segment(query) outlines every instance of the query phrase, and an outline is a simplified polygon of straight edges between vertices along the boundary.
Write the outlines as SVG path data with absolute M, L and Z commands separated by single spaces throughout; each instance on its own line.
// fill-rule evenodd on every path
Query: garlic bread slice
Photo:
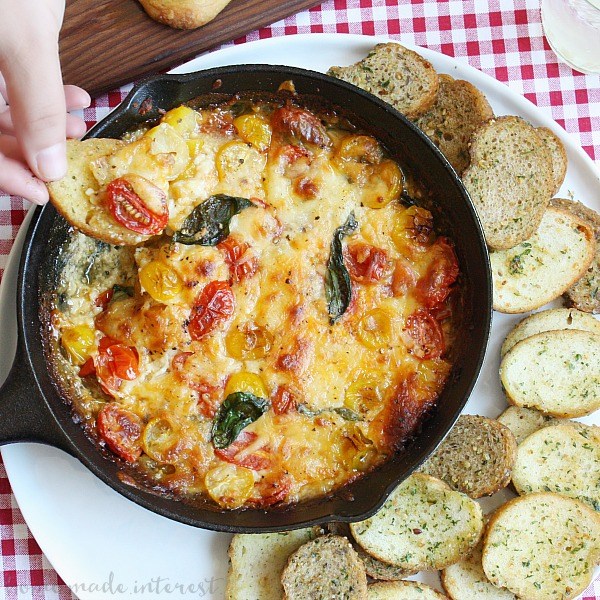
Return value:
M 368 590 L 368 600 L 448 600 L 447 596 L 424 584 L 411 581 L 397 581 L 393 582 L 382 582 L 369 585 Z
M 496 419 L 510 429 L 514 436 L 518 445 L 530 435 L 542 428 L 563 421 L 531 408 L 527 408 L 519 406 L 510 406 Z
M 286 564 L 288 557 L 302 545 L 318 536 L 320 529 L 315 527 L 278 533 L 256 534 L 237 534 L 232 539 L 228 551 L 230 563 L 227 581 L 226 596 L 227 600 L 249 600 L 259 598 L 263 600 L 281 600 L 283 593 L 281 582 L 281 575 Z
M 580 500 L 595 510 L 600 510 L 600 427 L 588 426 L 581 424 L 578 428 L 567 425 L 556 425 L 544 428 L 530 435 L 519 445 L 512 480 L 515 488 L 520 495 L 544 491 L 556 492 Z
M 351 524 L 351 531 L 357 542 L 370 554 L 380 560 L 414 571 L 443 568 L 467 555 L 477 543 L 482 532 L 483 520 L 481 509 L 477 503 L 464 494 L 452 490 L 443 482 L 433 477 L 420 473 L 415 473 L 400 484 L 376 514 L 367 520 Z
M 501 358 L 517 343 L 522 340 L 535 334 L 546 331 L 569 329 L 577 329 L 591 332 L 600 335 L 600 321 L 596 319 L 588 313 L 572 308 L 556 308 L 531 314 L 516 325 L 507 336 L 501 348 Z
M 527 338 L 516 344 L 504 357 L 500 366 L 500 377 L 510 403 L 519 406 L 536 409 L 556 417 L 577 417 L 589 414 L 600 407 L 600 336 L 589 332 L 576 330 L 542 332 Z
M 493 306 L 496 311 L 507 313 L 521 313 L 536 309 L 558 297 L 583 275 L 594 257 L 595 243 L 592 230 L 586 223 L 574 215 L 560 209 L 550 208 L 545 213 L 538 229 L 532 236 L 515 247 L 505 250 L 490 252 L 490 258 L 493 281 Z
M 498 509 L 492 517 L 484 538 L 482 563 L 485 574 L 494 585 L 508 589 L 518 596 L 530 600 L 569 600 L 578 596 L 591 581 L 594 567 L 600 560 L 600 515 L 579 501 L 555 493 L 534 493 L 514 499 Z

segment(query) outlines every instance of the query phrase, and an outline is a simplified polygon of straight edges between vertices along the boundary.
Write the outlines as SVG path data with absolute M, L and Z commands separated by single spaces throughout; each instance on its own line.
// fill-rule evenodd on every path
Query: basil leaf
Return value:
M 112 289 L 113 293 L 111 300 L 111 302 L 113 301 L 122 299 L 126 297 L 134 297 L 134 288 L 130 286 L 123 286 L 119 284 L 115 284 Z
M 329 412 L 333 412 L 341 416 L 344 420 L 354 422 L 362 420 L 361 416 L 354 411 L 345 407 L 336 407 L 323 409 L 315 411 L 312 411 L 303 404 L 299 404 L 296 411 L 309 417 L 315 417 Z
M 242 392 L 238 392 L 228 395 L 220 407 L 213 423 L 212 432 L 212 440 L 213 444 L 216 448 L 221 449 L 228 447 L 237 437 L 242 430 L 263 415 L 267 410 L 269 406 L 267 400 L 257 397 L 250 393 Z
M 253 206 L 252 202 L 245 198 L 229 196 L 224 194 L 219 194 L 210 197 L 195 208 L 186 218 L 181 229 L 173 234 L 173 241 L 189 245 L 215 246 L 229 236 L 229 224 L 233 216 L 245 208 Z
M 344 313 L 349 306 L 352 291 L 350 277 L 343 260 L 342 238 L 354 232 L 358 226 L 353 212 L 351 212 L 343 226 L 336 228 L 331 245 L 330 256 L 327 265 L 327 271 L 325 281 L 325 286 L 326 298 L 328 302 L 328 310 L 330 317 L 330 324 L 334 324 Z

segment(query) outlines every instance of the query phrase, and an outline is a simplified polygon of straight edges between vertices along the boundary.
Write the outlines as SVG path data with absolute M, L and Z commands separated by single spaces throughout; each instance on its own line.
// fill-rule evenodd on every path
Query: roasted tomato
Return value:
M 169 215 L 167 205 L 166 196 L 159 188 L 143 177 L 136 175 L 130 174 L 111 181 L 107 187 L 107 202 L 108 208 L 116 221 L 127 229 L 143 235 L 155 235 L 161 233 L 167 225 Z
M 135 347 L 127 346 L 116 341 L 108 337 L 104 337 L 99 341 L 98 353 L 94 358 L 94 365 L 99 383 L 105 392 L 113 396 L 119 390 L 122 380 L 134 380 L 139 374 L 139 356 Z
M 344 253 L 344 258 L 350 274 L 352 278 L 361 283 L 372 283 L 380 280 L 390 272 L 390 264 L 386 252 L 383 250 L 367 244 L 358 243 L 347 246 Z
M 457 279 L 459 272 L 458 262 L 453 248 L 446 237 L 439 237 L 429 250 L 433 257 L 429 266 L 425 274 L 421 277 L 417 283 L 417 297 L 429 308 L 433 308 L 438 306 L 445 301 L 451 291 L 451 286 Z
M 413 343 L 411 350 L 413 355 L 421 359 L 428 359 L 441 357 L 445 350 L 445 345 L 443 332 L 438 322 L 435 318 L 428 310 L 420 309 L 408 317 L 406 321 L 405 329 Z
M 254 470 L 261 470 L 268 469 L 271 465 L 271 461 L 267 453 L 262 447 L 255 452 L 247 453 L 243 451 L 255 442 L 258 437 L 254 432 L 243 431 L 238 435 L 237 439 L 226 448 L 222 449 L 215 449 L 215 455 L 225 461 L 243 467 Z
M 258 261 L 256 257 L 251 255 L 246 251 L 250 248 L 247 243 L 238 241 L 235 237 L 230 236 L 216 246 L 225 253 L 225 260 L 230 266 L 231 278 L 229 283 L 236 283 L 253 276 L 258 269 Z
M 141 441 L 141 436 L 143 424 L 140 418 L 135 414 L 122 408 L 114 403 L 109 403 L 99 412 L 96 421 L 97 429 L 100 437 L 112 451 L 124 460 L 131 463 L 136 461 L 142 453 Z
M 219 324 L 225 321 L 233 314 L 235 305 L 234 296 L 232 291 L 228 283 L 223 281 L 213 281 L 205 286 L 193 306 L 190 321 L 188 327 L 188 332 L 193 340 L 200 340 L 215 329 Z
M 290 390 L 285 386 L 279 386 L 271 400 L 271 404 L 275 414 L 284 414 L 295 410 L 297 402 L 294 396 Z
M 230 463 L 223 463 L 207 472 L 205 479 L 205 483 L 209 496 L 220 506 L 229 509 L 233 509 L 241 507 L 250 496 L 254 488 L 254 475 L 252 470 Z
M 312 113 L 300 108 L 288 106 L 280 108 L 274 111 L 271 118 L 272 127 L 274 132 L 288 133 L 306 142 L 314 144 L 322 147 L 331 146 L 332 144 L 331 140 L 327 134 L 326 130 L 319 118 Z
M 260 498 L 251 503 L 258 507 L 265 508 L 276 504 L 285 500 L 290 491 L 292 481 L 288 475 L 282 475 L 263 479 L 256 485 L 257 489 L 260 493 Z

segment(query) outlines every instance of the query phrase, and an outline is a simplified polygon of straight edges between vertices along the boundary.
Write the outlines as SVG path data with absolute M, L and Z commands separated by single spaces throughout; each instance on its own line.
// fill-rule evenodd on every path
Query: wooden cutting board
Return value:
M 163 71 L 182 63 L 204 51 L 256 29 L 270 24 L 319 3 L 314 0 L 233 0 L 213 21 L 198 29 L 189 31 L 176 30 L 151 20 L 136 0 L 68 0 L 60 41 L 60 53 L 65 83 L 79 85 L 95 96 L 146 75 Z

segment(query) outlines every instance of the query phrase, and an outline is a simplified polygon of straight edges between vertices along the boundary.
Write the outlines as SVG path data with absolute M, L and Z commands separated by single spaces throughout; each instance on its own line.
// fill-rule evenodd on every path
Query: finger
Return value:
M 2 73 L 0 73 L 0 112 L 3 112 L 7 107 L 6 97 L 7 97 L 5 81 L 2 75 Z
M 67 114 L 66 117 L 66 138 L 78 138 L 84 135 L 87 129 L 85 121 L 75 115 Z M 0 133 L 15 136 L 15 130 L 10 110 L 6 110 L 5 112 L 0 112 Z
M 70 85 L 64 85 L 64 91 L 67 111 L 86 108 L 90 106 L 91 102 L 91 97 L 87 92 L 78 86 Z
M 62 84 L 58 52 L 57 36 L 49 32 L 39 31 L 37 35 L 38 44 L 33 48 L 25 44 L 8 60 L 3 61 L 2 70 L 5 80 L 15 133 L 26 161 L 33 173 L 41 179 L 48 181 L 61 178 L 67 171 L 65 146 L 66 116 L 65 95 Z
M 49 198 L 48 191 L 44 183 L 33 176 L 23 163 L 0 154 L 0 189 L 11 195 L 20 196 L 36 204 L 42 205 L 46 203 Z

